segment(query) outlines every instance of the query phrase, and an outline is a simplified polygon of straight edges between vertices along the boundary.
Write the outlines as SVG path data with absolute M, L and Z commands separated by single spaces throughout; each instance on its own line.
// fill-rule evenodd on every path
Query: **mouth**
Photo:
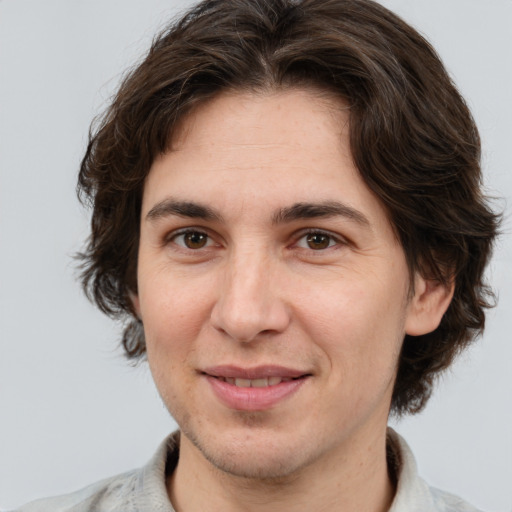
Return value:
M 234 386 L 242 388 L 263 388 L 275 386 L 283 382 L 287 382 L 303 378 L 304 376 L 298 377 L 293 379 L 286 377 L 273 377 L 265 378 L 249 379 L 243 378 L 223 377 L 219 376 L 219 377 L 212 376 L 212 377 L 227 383 Z
M 260 388 L 278 385 L 283 382 L 287 382 L 310 376 L 311 373 L 299 369 L 275 365 L 262 365 L 255 367 L 245 368 L 232 365 L 220 365 L 212 367 L 205 368 L 201 373 L 239 387 L 256 387 Z
M 261 411 L 273 408 L 296 393 L 309 378 L 312 374 L 304 371 L 277 366 L 261 366 L 254 368 L 243 368 L 232 366 L 219 366 L 206 369 L 200 373 L 205 377 L 216 398 L 225 406 L 231 409 L 247 411 Z

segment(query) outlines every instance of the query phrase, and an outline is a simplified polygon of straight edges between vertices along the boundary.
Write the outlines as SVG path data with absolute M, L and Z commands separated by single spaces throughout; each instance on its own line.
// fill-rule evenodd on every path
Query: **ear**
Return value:
M 140 302 L 138 294 L 134 293 L 130 291 L 129 294 L 130 302 L 131 300 L 133 310 L 139 320 L 143 320 L 142 319 L 140 307 Z
M 405 326 L 405 330 L 406 334 L 414 336 L 424 335 L 433 331 L 438 327 L 444 314 L 448 308 L 453 296 L 455 283 L 453 278 L 445 284 L 433 279 L 427 279 L 416 273 L 415 280 L 414 296 L 410 300 Z

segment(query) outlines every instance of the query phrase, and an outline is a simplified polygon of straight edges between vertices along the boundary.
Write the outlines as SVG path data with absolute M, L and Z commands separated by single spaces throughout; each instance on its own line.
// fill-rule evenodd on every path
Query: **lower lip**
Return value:
M 214 393 L 223 404 L 232 409 L 243 411 L 260 411 L 269 409 L 275 406 L 282 401 L 297 392 L 307 379 L 306 377 L 283 382 L 276 385 L 259 388 L 253 387 L 238 387 L 222 380 L 211 376 L 205 376 L 210 385 Z

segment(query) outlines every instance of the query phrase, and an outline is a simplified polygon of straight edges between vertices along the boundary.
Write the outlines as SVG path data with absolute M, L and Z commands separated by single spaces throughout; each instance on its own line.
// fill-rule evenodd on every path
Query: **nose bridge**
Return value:
M 279 332 L 285 329 L 289 322 L 289 314 L 285 303 L 280 295 L 279 283 L 276 277 L 278 270 L 275 263 L 267 250 L 250 246 L 234 250 L 226 262 L 219 289 L 218 299 L 212 313 L 212 320 L 215 327 L 232 338 L 241 341 L 250 341 L 256 338 L 261 333 Z

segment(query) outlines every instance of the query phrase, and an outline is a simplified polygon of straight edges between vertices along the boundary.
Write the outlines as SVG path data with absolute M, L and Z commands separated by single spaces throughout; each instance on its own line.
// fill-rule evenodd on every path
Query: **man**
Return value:
M 104 312 L 129 318 L 122 342 L 129 358 L 146 357 L 163 400 L 181 430 L 167 440 L 146 468 L 95 484 L 78 493 L 31 504 L 21 510 L 227 510 L 343 510 L 394 511 L 475 510 L 456 497 L 428 487 L 416 474 L 413 458 L 404 441 L 386 426 L 390 410 L 397 415 L 418 412 L 428 400 L 434 379 L 483 327 L 489 292 L 482 279 L 498 221 L 480 194 L 479 139 L 469 111 L 430 46 L 410 27 L 377 4 L 365 0 L 349 1 L 221 0 L 200 4 L 155 41 L 145 61 L 125 80 L 98 128 L 93 132 L 81 168 L 79 186 L 82 197 L 94 205 L 91 238 L 83 256 L 83 287 Z

